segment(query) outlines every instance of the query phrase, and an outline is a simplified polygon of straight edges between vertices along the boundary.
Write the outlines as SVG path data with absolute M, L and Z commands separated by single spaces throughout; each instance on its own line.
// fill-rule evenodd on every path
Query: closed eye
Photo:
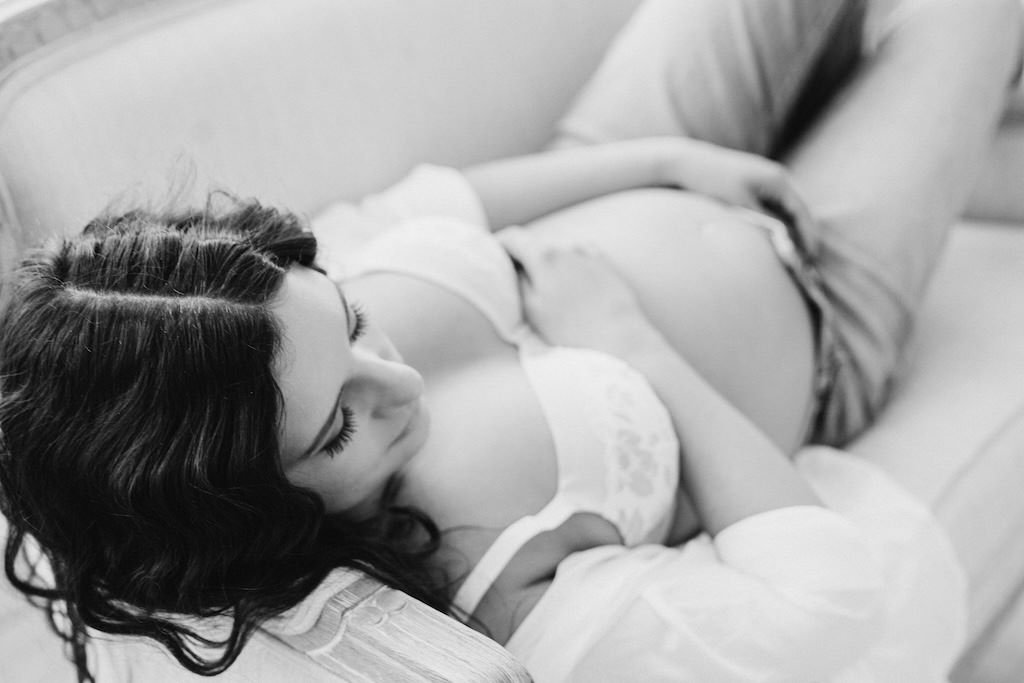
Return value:
M 350 442 L 356 431 L 356 426 L 353 411 L 347 406 L 341 406 L 342 420 L 342 424 L 336 436 L 323 446 L 323 451 L 332 457 L 341 453 Z
M 349 336 L 350 343 L 356 342 L 365 333 L 368 320 L 366 312 L 362 305 L 357 302 L 352 302 L 350 306 L 355 322 L 352 330 Z

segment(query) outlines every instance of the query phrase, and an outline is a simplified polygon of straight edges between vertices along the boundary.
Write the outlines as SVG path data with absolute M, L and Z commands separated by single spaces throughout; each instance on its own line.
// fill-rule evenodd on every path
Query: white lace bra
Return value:
M 521 547 L 538 534 L 558 527 L 576 513 L 595 513 L 613 524 L 626 546 L 665 541 L 673 512 L 678 481 L 678 445 L 669 416 L 644 378 L 615 357 L 593 350 L 546 345 L 522 319 L 517 278 L 513 264 L 499 242 L 485 229 L 462 221 L 439 218 L 414 220 L 388 231 L 354 254 L 346 269 L 348 277 L 383 272 L 408 274 L 438 285 L 464 298 L 489 319 L 501 337 L 518 348 L 521 364 L 546 418 L 555 447 L 558 481 L 555 495 L 540 511 L 517 520 L 502 532 L 466 578 L 455 598 L 455 605 L 470 614 Z

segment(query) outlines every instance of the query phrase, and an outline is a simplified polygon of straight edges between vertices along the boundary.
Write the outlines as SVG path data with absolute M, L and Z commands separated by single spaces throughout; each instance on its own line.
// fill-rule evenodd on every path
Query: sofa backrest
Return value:
M 0 270 L 9 267 L 15 252 L 49 234 L 74 232 L 103 209 L 199 198 L 215 187 L 309 214 L 336 199 L 356 197 L 384 186 L 421 160 L 456 165 L 539 148 L 550 135 L 554 121 L 595 65 L 604 46 L 637 0 L 105 0 L 102 4 L 49 0 L 51 25 L 57 12 L 78 12 L 67 35 L 47 36 L 47 26 L 35 27 L 45 44 L 14 60 L 0 74 Z M 111 16 L 92 22 L 80 19 L 85 7 L 102 5 Z M 119 2 L 125 10 L 109 12 Z

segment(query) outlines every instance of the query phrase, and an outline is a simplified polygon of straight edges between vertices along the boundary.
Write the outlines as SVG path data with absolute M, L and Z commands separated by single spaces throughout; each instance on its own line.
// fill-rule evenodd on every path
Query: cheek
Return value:
M 376 490 L 376 477 L 373 468 L 369 467 L 357 437 L 344 451 L 332 457 L 325 454 L 315 455 L 291 468 L 286 474 L 289 481 L 295 485 L 315 493 L 320 497 L 329 513 L 341 512 L 356 506 L 370 497 Z
M 286 474 L 287 479 L 295 486 L 313 492 L 319 496 L 329 511 L 333 512 L 343 503 L 348 487 L 344 484 L 349 479 L 343 468 L 339 467 L 338 456 L 334 458 L 324 455 L 317 454 L 292 467 Z

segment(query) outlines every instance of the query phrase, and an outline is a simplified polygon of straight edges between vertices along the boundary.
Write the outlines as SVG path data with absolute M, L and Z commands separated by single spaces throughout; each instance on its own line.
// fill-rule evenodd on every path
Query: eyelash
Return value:
M 341 406 L 342 418 L 342 425 L 337 435 L 323 447 L 323 451 L 332 457 L 341 453 L 350 442 L 356 431 L 356 425 L 353 411 L 347 406 Z
M 347 406 L 341 406 L 342 425 L 337 435 L 323 447 L 323 451 L 332 457 L 341 453 L 350 442 L 356 431 L 356 425 L 353 411 Z M 350 307 L 356 323 L 350 335 L 350 343 L 356 342 L 366 332 L 367 316 L 364 308 L 358 302 L 351 302 Z
M 367 314 L 361 304 L 353 301 L 350 306 L 355 319 L 355 325 L 350 337 L 350 343 L 354 343 L 365 333 L 368 320 Z

